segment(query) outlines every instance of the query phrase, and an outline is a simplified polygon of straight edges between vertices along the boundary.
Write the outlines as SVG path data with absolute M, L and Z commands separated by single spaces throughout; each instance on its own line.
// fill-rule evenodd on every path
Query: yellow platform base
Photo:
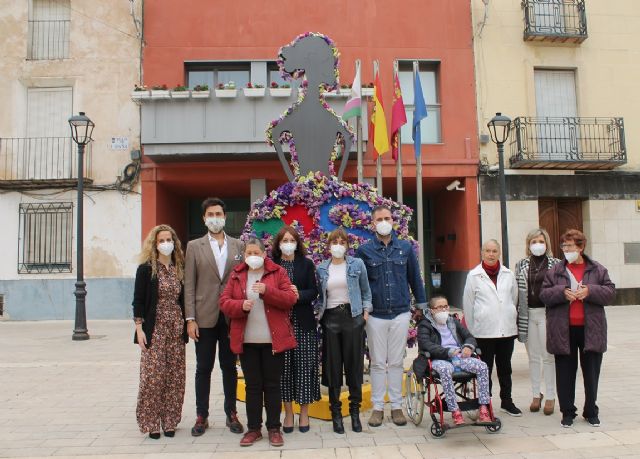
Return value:
M 331 420 L 331 414 L 329 406 L 329 397 L 325 394 L 321 394 L 321 400 L 309 405 L 309 416 L 313 418 L 327 420 Z M 367 383 L 362 385 L 362 394 L 361 411 L 366 411 L 372 408 L 371 397 L 371 385 Z M 239 375 L 237 387 L 237 399 L 244 402 L 246 401 L 246 388 L 244 378 Z M 348 398 L 348 390 L 341 391 L 340 400 L 342 403 L 342 412 L 343 416 L 349 415 Z M 294 402 L 293 404 L 295 413 L 299 413 L 301 407 Z M 404 374 L 403 376 L 403 397 L 404 395 Z M 388 397 L 385 395 L 385 401 L 388 401 Z

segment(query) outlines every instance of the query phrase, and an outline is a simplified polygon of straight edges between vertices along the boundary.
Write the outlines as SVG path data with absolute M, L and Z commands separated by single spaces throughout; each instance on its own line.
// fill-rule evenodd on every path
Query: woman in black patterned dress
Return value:
M 291 311 L 291 320 L 298 346 L 285 353 L 285 362 L 282 375 L 281 388 L 285 411 L 283 430 L 286 434 L 293 432 L 294 425 L 293 400 L 300 405 L 299 426 L 300 432 L 308 432 L 309 426 L 308 405 L 320 399 L 318 339 L 316 322 L 312 305 L 318 295 L 314 263 L 306 257 L 306 251 L 302 241 L 296 230 L 289 226 L 283 226 L 276 235 L 272 247 L 273 260 L 285 268 L 293 285 L 294 292 L 298 295 L 298 300 Z
M 136 414 L 140 432 L 149 433 L 149 438 L 158 439 L 162 428 L 166 437 L 173 437 L 181 418 L 185 387 L 185 344 L 188 340 L 184 315 L 183 287 L 184 267 L 184 258 L 180 241 L 171 227 L 167 225 L 160 225 L 153 228 L 145 240 L 141 257 L 142 264 L 137 269 L 134 292 L 133 312 L 136 329 L 134 341 L 141 348 L 140 381 Z

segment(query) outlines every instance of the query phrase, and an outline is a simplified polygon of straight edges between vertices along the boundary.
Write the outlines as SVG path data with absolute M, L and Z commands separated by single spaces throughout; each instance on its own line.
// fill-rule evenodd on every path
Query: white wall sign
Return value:
M 114 150 L 128 150 L 129 146 L 128 137 L 112 137 L 111 140 L 111 149 Z

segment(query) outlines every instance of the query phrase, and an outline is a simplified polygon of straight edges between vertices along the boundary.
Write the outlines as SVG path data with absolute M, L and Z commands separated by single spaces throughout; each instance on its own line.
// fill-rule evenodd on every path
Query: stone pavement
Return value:
M 139 350 L 132 342 L 133 328 L 131 321 L 89 321 L 90 342 L 71 342 L 73 324 L 68 321 L 36 322 L 0 322 L 0 457 L 34 457 L 185 458 L 300 458 L 308 454 L 315 459 L 334 458 L 426 458 L 449 457 L 542 458 L 569 459 L 573 458 L 640 457 L 640 367 L 636 364 L 640 325 L 640 306 L 608 308 L 610 349 L 605 356 L 600 383 L 601 428 L 592 428 L 579 417 L 571 429 L 561 429 L 559 413 L 550 417 L 527 411 L 531 400 L 525 347 L 518 343 L 514 357 L 514 400 L 525 411 L 523 417 L 515 418 L 499 413 L 504 428 L 497 434 L 488 434 L 484 428 L 467 427 L 448 432 L 444 439 L 433 439 L 428 431 L 430 420 L 426 417 L 420 426 L 397 427 L 390 422 L 388 408 L 384 425 L 358 434 L 349 431 L 344 435 L 333 434 L 329 421 L 312 420 L 311 432 L 286 435 L 284 448 L 271 448 L 266 439 L 249 448 L 239 448 L 240 436 L 230 433 L 224 426 L 224 416 L 212 416 L 212 426 L 203 437 L 195 438 L 189 434 L 194 417 L 194 344 L 187 347 L 187 389 L 182 421 L 174 439 L 152 440 L 138 432 L 135 420 Z M 216 367 L 212 395 L 212 413 L 223 413 L 220 376 Z M 244 404 L 239 404 L 240 417 L 244 421 Z M 582 401 L 581 387 L 577 396 L 578 407 Z M 369 414 L 363 413 L 363 423 Z

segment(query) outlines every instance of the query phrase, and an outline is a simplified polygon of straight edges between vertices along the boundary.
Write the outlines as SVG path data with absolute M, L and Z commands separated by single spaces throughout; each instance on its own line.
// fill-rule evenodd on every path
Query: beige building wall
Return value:
M 559 44 L 544 42 L 528 42 L 523 40 L 524 15 L 520 0 L 472 0 L 479 134 L 488 134 L 487 123 L 498 111 L 512 118 L 536 115 L 534 68 L 559 69 L 575 69 L 578 117 L 624 117 L 628 163 L 618 170 L 640 170 L 640 97 L 640 8 L 637 0 L 586 0 L 586 9 L 588 37 L 582 44 Z M 480 157 L 486 157 L 490 165 L 497 163 L 496 146 L 491 142 L 481 146 Z M 508 167 L 508 159 L 505 155 L 505 166 Z
M 124 318 L 130 315 L 131 292 L 140 246 L 141 202 L 138 183 L 130 193 L 121 193 L 112 187 L 131 160 L 131 150 L 140 150 L 140 126 L 139 107 L 131 101 L 130 94 L 135 84 L 140 81 L 140 37 L 141 0 L 103 0 L 79 1 L 48 0 L 39 4 L 45 8 L 57 8 L 56 14 L 65 15 L 70 19 L 68 55 L 64 59 L 28 59 L 30 8 L 34 8 L 34 0 L 0 0 L 0 98 L 3 102 L 0 112 L 0 139 L 29 137 L 27 94 L 29 88 L 72 87 L 72 114 L 82 111 L 95 123 L 91 148 L 91 174 L 93 185 L 85 188 L 84 207 L 84 272 L 87 283 L 87 318 Z M 75 185 L 64 190 L 59 187 L 34 190 L 7 190 L 1 195 L 0 206 L 4 231 L 0 243 L 0 295 L 4 295 L 5 315 L 15 319 L 72 318 L 74 305 L 73 284 L 76 274 L 76 232 L 77 204 Z M 49 203 L 54 202 L 73 202 L 73 215 L 71 273 L 18 274 L 17 266 L 21 235 L 19 231 L 19 204 L 24 203 Z M 113 137 L 123 138 L 128 145 L 124 148 L 113 147 Z M 70 136 L 70 131 L 51 137 Z

